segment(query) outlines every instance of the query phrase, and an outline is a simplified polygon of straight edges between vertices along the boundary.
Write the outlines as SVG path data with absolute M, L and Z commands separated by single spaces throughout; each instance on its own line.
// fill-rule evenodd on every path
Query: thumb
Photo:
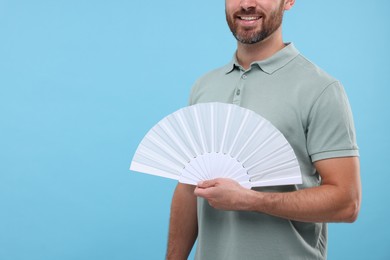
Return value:
M 215 179 L 211 179 L 213 180 L 207 180 L 198 182 L 197 187 L 200 188 L 209 188 L 215 186 L 217 184 L 217 180 Z

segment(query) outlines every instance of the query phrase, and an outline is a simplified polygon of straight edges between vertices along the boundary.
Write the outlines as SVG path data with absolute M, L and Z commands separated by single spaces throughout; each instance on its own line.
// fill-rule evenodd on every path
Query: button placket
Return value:
M 239 105 L 240 105 L 241 101 L 242 90 L 244 87 L 245 81 L 247 78 L 247 74 L 246 76 L 245 71 L 241 70 L 239 84 L 238 84 L 236 89 L 234 93 L 233 103 Z

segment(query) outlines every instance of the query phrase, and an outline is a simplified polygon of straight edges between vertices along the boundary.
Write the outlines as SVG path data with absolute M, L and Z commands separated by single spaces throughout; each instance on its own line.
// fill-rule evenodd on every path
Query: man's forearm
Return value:
M 259 192 L 245 189 L 236 182 L 228 179 L 218 179 L 201 182 L 195 190 L 195 194 L 208 200 L 209 204 L 215 208 L 225 210 L 235 210 L 256 211 L 283 218 L 308 222 L 353 222 L 357 217 L 359 211 L 361 198 L 361 189 L 359 172 L 359 161 L 357 157 L 349 157 L 324 160 L 314 163 L 322 178 L 322 182 L 320 186 L 291 192 L 281 193 Z
M 196 197 L 193 192 L 196 187 L 183 184 L 178 184 L 175 191 L 172 201 L 169 231 L 167 255 L 167 260 L 186 260 L 197 237 L 197 232 L 198 228 L 197 223 L 197 214 Z
M 359 161 L 357 157 L 350 157 L 348 158 L 336 158 L 316 162 L 315 165 L 322 178 L 322 183 L 320 186 L 292 192 L 286 193 L 265 193 L 251 194 L 252 205 L 254 210 L 263 212 L 268 214 L 298 221 L 317 222 L 352 222 L 356 220 L 360 208 L 361 194 L 361 188 L 359 172 Z
M 298 221 L 307 222 L 353 222 L 357 217 L 359 209 L 359 204 L 357 200 L 350 198 L 348 194 L 344 193 L 331 185 L 320 185 L 322 186 L 292 192 L 282 193 L 267 193 L 251 191 L 250 195 L 248 197 L 247 210 L 262 212 L 267 214 Z

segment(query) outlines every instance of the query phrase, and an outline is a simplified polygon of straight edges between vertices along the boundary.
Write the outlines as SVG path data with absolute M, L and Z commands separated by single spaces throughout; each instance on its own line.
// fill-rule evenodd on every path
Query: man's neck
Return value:
M 266 59 L 270 57 L 277 52 L 285 47 L 285 45 L 283 41 L 281 32 L 281 28 L 280 28 L 267 38 L 258 43 L 252 44 L 245 44 L 238 42 L 236 57 L 238 62 L 244 69 L 248 69 L 251 63 L 256 61 L 260 61 Z

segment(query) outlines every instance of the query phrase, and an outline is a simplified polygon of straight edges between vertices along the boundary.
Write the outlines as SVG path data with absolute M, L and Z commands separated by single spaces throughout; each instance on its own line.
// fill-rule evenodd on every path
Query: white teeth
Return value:
M 250 21 L 259 19 L 259 17 L 239 17 L 243 20 Z

